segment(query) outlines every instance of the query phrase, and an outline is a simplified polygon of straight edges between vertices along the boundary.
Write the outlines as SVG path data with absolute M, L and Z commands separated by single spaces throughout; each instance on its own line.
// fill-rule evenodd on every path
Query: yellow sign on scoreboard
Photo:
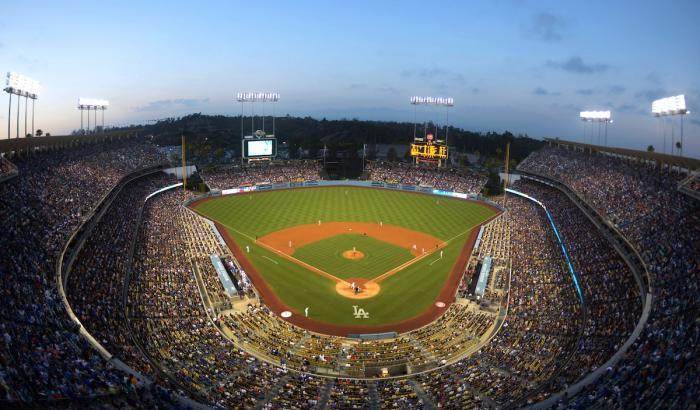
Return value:
M 411 148 L 410 153 L 412 157 L 419 157 L 441 159 L 447 159 L 448 155 L 448 150 L 447 146 L 442 145 L 428 144 L 411 144 Z

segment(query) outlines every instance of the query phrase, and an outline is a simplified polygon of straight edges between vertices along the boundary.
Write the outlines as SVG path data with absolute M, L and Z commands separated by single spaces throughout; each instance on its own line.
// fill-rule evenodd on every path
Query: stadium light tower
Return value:
M 681 122 L 681 130 L 679 154 L 681 157 L 684 144 L 683 139 L 683 116 L 691 113 L 687 108 L 686 104 L 685 95 L 678 95 L 675 96 L 658 99 L 652 102 L 652 113 L 655 117 L 659 118 L 668 116 L 672 117 L 676 115 L 680 115 Z M 674 146 L 673 121 L 672 123 L 672 139 L 671 152 L 674 153 Z M 665 149 L 665 141 L 664 143 L 664 151 Z
M 94 126 L 96 131 L 97 121 L 97 111 L 100 110 L 102 111 L 102 129 L 104 133 L 104 112 L 109 105 L 109 101 L 101 99 L 88 98 L 80 97 L 79 99 L 78 108 L 81 113 L 81 130 L 84 134 L 85 131 L 83 127 L 83 111 L 86 110 L 88 111 L 87 118 L 87 131 L 90 132 L 90 110 L 95 110 L 94 117 Z
M 584 143 L 585 141 L 585 126 L 587 122 L 594 122 L 598 123 L 598 143 L 600 146 L 601 132 L 601 124 L 604 123 L 604 145 L 607 146 L 607 133 L 608 123 L 612 123 L 613 121 L 611 118 L 611 113 L 608 109 L 608 111 L 584 111 L 580 112 L 580 117 L 584 124 Z M 592 129 L 591 131 L 591 144 L 593 141 Z
M 6 88 L 3 90 L 9 94 L 8 121 L 8 127 L 7 138 L 10 139 L 12 95 L 18 95 L 17 112 L 16 137 L 19 138 L 19 124 L 21 97 L 25 97 L 25 120 L 24 135 L 27 136 L 27 115 L 28 99 L 32 99 L 32 131 L 31 135 L 34 135 L 34 113 L 35 101 L 38 97 L 40 86 L 38 82 L 26 76 L 12 72 L 8 72 L 6 80 Z
M 244 103 L 251 103 L 251 135 L 255 134 L 254 117 L 254 106 L 255 102 L 261 102 L 263 105 L 263 117 L 262 130 L 264 133 L 264 104 L 268 102 L 277 103 L 280 98 L 280 94 L 275 92 L 239 92 L 236 96 L 237 101 L 241 103 L 241 138 L 243 138 L 243 125 Z M 273 124 L 273 137 L 275 134 L 275 106 L 273 103 L 273 112 L 272 116 Z
M 454 107 L 454 99 L 451 97 L 434 97 L 412 96 L 410 99 L 410 104 L 414 106 L 414 140 L 416 139 L 417 119 L 417 106 L 420 105 L 437 106 L 441 106 L 446 108 L 446 124 L 445 141 L 445 145 L 447 145 L 448 134 L 449 126 L 449 108 Z

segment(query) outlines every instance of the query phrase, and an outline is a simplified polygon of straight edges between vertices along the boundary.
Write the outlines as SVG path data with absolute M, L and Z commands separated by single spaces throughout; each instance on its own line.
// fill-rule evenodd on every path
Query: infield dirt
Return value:
M 378 223 L 358 222 L 324 222 L 320 224 L 309 224 L 294 226 L 273 232 L 259 238 L 257 242 L 262 242 L 270 247 L 291 256 L 296 248 L 342 234 L 352 234 L 365 235 L 409 250 L 415 257 L 439 248 L 445 242 L 428 234 L 396 226 Z

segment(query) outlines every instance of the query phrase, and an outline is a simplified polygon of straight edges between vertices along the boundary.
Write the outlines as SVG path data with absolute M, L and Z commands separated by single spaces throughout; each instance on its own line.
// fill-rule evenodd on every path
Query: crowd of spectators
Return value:
M 399 162 L 370 162 L 366 168 L 368 175 L 367 179 L 393 184 L 403 184 L 424 186 L 449 191 L 465 193 L 480 193 L 487 181 L 486 177 L 461 168 L 441 168 L 425 166 L 420 166 L 412 164 Z
M 146 201 L 147 194 L 173 181 L 159 173 L 126 183 L 87 238 L 66 281 L 67 297 L 81 322 L 112 354 L 157 382 L 149 385 L 112 367 L 79 336 L 67 316 L 55 285 L 56 259 L 71 234 L 97 204 L 128 172 L 165 161 L 155 148 L 144 143 L 118 141 L 55 151 L 15 160 L 20 176 L 0 183 L 0 212 L 3 216 L 0 262 L 2 280 L 0 375 L 0 405 L 27 403 L 36 406 L 170 407 L 174 390 L 221 407 L 308 408 L 420 408 L 431 404 L 445 408 L 520 405 L 544 399 L 601 366 L 626 341 L 641 313 L 640 291 L 628 268 L 583 213 L 558 190 L 522 179 L 514 187 L 540 200 L 551 213 L 579 280 L 583 308 L 567 262 L 543 208 L 527 199 L 509 196 L 497 235 L 485 235 L 484 249 L 510 261 L 512 266 L 508 312 L 499 333 L 476 353 L 450 364 L 459 350 L 472 343 L 492 325 L 492 316 L 455 305 L 432 326 L 392 340 L 349 344 L 337 338 L 315 337 L 278 319 L 263 307 L 252 305 L 246 313 L 213 317 L 203 304 L 202 290 L 222 292 L 204 255 L 216 252 L 228 266 L 237 264 L 216 241 L 205 223 L 181 205 L 184 197 L 179 189 L 161 193 Z M 635 403 L 672 407 L 691 407 L 698 392 L 698 257 L 700 238 L 699 205 L 676 191 L 679 175 L 661 173 L 648 165 L 607 156 L 548 149 L 534 153 L 520 167 L 561 180 L 612 222 L 638 248 L 652 275 L 655 302 L 647 326 L 620 364 L 582 394 L 563 402 L 562 406 L 630 407 Z M 485 179 L 456 171 L 374 163 L 370 170 L 371 179 L 477 193 Z M 409 378 L 381 380 L 342 380 L 297 372 L 328 362 L 330 367 L 365 367 L 400 361 L 409 356 L 417 366 L 431 359 L 446 366 Z M 220 187 L 318 178 L 318 164 L 299 163 L 236 168 L 204 177 L 207 182 Z M 238 346 L 258 345 L 265 361 Z M 130 273 L 125 306 L 122 291 Z M 198 274 L 205 286 L 198 287 Z
M 267 163 L 268 162 L 253 163 L 245 165 L 236 165 L 222 166 L 210 169 L 205 169 L 200 173 L 203 179 L 211 189 L 224 189 L 242 186 L 246 186 L 287 182 L 300 182 L 312 180 L 318 180 L 320 177 L 321 165 L 316 161 L 286 161 Z
M 518 168 L 563 182 L 582 199 L 590 204 L 604 217 L 611 221 L 638 250 L 650 274 L 653 293 L 652 311 L 642 333 L 620 362 L 593 386 L 563 405 L 581 407 L 599 404 L 608 407 L 627 407 L 634 403 L 646 403 L 642 406 L 655 406 L 683 408 L 697 403 L 700 375 L 698 369 L 698 342 L 700 338 L 700 323 L 697 318 L 700 306 L 699 290 L 700 232 L 700 203 L 678 192 L 676 184 L 686 176 L 672 171 L 662 170 L 652 163 L 600 153 L 575 152 L 564 148 L 549 147 L 531 154 Z
M 130 377 L 111 368 L 76 332 L 75 326 L 69 320 L 57 291 L 55 273 L 57 257 L 68 238 L 98 201 L 127 173 L 140 168 L 161 163 L 164 159 L 153 146 L 137 141 L 115 141 L 34 154 L 30 157 L 13 158 L 20 175 L 0 183 L 0 213 L 3 223 L 3 234 L 0 238 L 0 274 L 3 279 L 0 286 L 3 302 L 0 306 L 0 331 L 4 341 L 0 355 L 0 399 L 4 403 L 31 403 L 43 406 L 81 401 L 87 399 L 96 401 L 123 396 Z

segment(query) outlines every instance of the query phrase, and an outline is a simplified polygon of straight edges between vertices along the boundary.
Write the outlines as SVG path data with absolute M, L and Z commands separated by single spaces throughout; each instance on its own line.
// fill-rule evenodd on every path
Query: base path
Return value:
M 368 222 L 324 222 L 320 224 L 312 224 L 298 225 L 273 232 L 259 238 L 258 241 L 287 254 L 292 255 L 295 249 L 316 242 L 342 234 L 354 234 L 363 235 L 407 249 L 415 256 L 419 256 L 426 252 L 436 249 L 445 242 L 428 234 L 397 226 Z
M 425 233 L 415 231 L 402 227 L 385 224 L 361 222 L 325 222 L 327 223 L 298 225 L 273 232 L 258 239 L 257 243 L 306 268 L 336 282 L 336 291 L 342 296 L 353 299 L 365 299 L 376 296 L 380 290 L 380 282 L 404 269 L 443 247 L 446 243 L 442 240 Z M 354 292 L 351 286 L 352 279 L 343 280 L 297 259 L 292 256 L 296 248 L 300 247 L 342 234 L 363 235 L 404 248 L 410 251 L 414 258 L 388 271 L 369 281 L 365 279 L 361 280 L 366 290 L 362 292 Z M 341 255 L 348 259 L 359 259 L 364 257 L 364 253 L 354 250 L 346 250 Z

